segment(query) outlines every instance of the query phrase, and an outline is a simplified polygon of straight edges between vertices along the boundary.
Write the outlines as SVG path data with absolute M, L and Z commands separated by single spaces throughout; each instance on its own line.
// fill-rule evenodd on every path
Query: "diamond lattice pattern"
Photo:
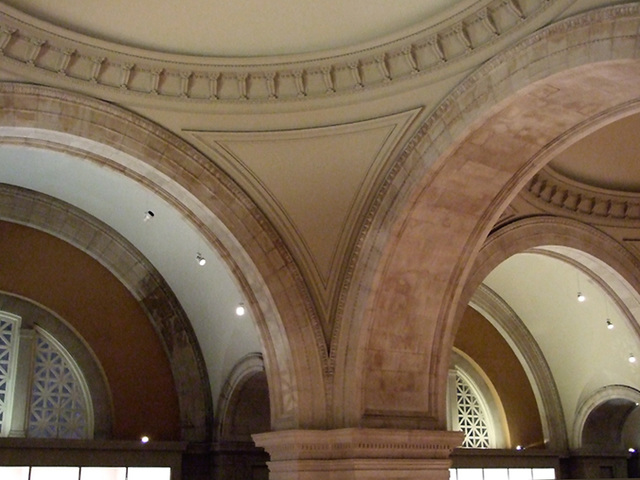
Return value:
M 456 379 L 457 414 L 459 426 L 465 436 L 463 447 L 472 448 L 489 448 L 490 444 L 488 427 L 485 413 L 475 391 L 463 377 L 457 374 Z
M 87 400 L 78 377 L 63 353 L 53 342 L 39 334 L 37 338 L 37 348 L 34 366 L 34 375 L 29 420 L 28 437 L 78 439 L 87 437 Z

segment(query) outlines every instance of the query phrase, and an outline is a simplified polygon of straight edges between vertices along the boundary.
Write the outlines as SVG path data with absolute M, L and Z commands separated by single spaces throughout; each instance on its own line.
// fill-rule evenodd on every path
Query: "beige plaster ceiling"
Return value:
M 294 254 L 307 274 L 319 288 L 318 297 L 327 308 L 338 278 L 337 272 L 344 264 L 343 259 L 368 196 L 384 171 L 390 153 L 419 111 L 419 109 L 372 120 L 332 126 L 306 129 L 256 132 L 226 132 L 190 131 L 193 141 L 218 162 L 257 202 L 262 209 L 270 214 L 280 232 L 296 250 Z
M 321 2 L 313 0 L 247 0 L 231 2 L 214 2 L 203 0 L 183 0 L 179 2 L 168 2 L 160 0 L 113 1 L 87 0 L 5 0 L 5 3 L 47 22 L 103 40 L 151 50 L 184 54 L 214 56 L 255 56 L 313 52 L 349 46 L 381 38 L 416 25 L 460 4 L 472 4 L 470 0 L 404 0 L 395 8 L 390 8 L 390 0 L 325 0 Z
M 616 121 L 596 131 L 573 145 L 554 159 L 549 165 L 556 172 L 577 182 L 600 188 L 612 190 L 619 190 L 627 192 L 640 192 L 640 159 L 638 155 L 640 148 L 640 115 L 636 114 Z

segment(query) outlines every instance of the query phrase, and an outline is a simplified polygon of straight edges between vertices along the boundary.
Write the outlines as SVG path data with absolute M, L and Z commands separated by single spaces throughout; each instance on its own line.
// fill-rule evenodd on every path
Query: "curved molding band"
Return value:
M 550 21 L 543 15 L 548 11 L 559 13 L 571 4 L 572 0 L 483 0 L 435 25 L 423 25 L 418 31 L 378 44 L 364 45 L 348 50 L 318 54 L 250 59 L 210 58 L 162 54 L 94 40 L 37 20 L 7 6 L 0 8 L 0 55 L 15 65 L 33 69 L 41 74 L 53 75 L 73 83 L 141 96 L 191 102 L 268 102 L 328 97 L 383 86 L 420 75 L 431 74 L 447 69 L 502 39 L 528 23 Z

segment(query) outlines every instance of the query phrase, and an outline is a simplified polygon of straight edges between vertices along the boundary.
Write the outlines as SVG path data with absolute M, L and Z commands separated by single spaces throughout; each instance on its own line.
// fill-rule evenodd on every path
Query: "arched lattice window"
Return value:
M 471 448 L 489 448 L 491 445 L 487 411 L 477 391 L 473 386 L 470 380 L 466 378 L 464 374 L 456 369 L 455 381 L 456 393 L 456 418 L 459 429 L 466 435 L 462 447 Z
M 509 435 L 504 410 L 496 391 L 490 380 L 477 364 L 470 357 L 455 348 L 452 357 L 452 364 L 449 374 L 447 418 L 448 429 L 461 431 L 466 435 L 462 446 L 468 448 L 503 448 L 509 445 Z
M 72 358 L 60 343 L 51 335 L 41 328 L 20 329 L 20 317 L 0 311 L 0 436 L 26 436 L 34 438 L 61 438 L 72 439 L 91 438 L 93 434 L 93 418 L 92 405 L 88 388 L 81 372 Z

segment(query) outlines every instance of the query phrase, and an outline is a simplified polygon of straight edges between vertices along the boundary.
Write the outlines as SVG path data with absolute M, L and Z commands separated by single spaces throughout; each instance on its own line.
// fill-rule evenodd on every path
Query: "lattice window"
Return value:
M 19 329 L 20 321 L 19 317 L 0 312 L 0 435 L 5 436 L 10 428 L 10 415 L 12 406 L 13 388 L 15 378 L 16 362 L 17 330 Z
M 89 437 L 89 414 L 90 404 L 86 387 L 79 372 L 70 357 L 57 342 L 43 331 L 38 329 L 37 334 L 31 400 L 27 433 L 28 437 L 78 439 Z
M 479 397 L 472 385 L 458 372 L 456 372 L 456 403 L 457 417 L 459 428 L 465 435 L 465 439 L 463 443 L 463 447 L 472 448 L 490 448 L 490 440 L 487 416 Z

